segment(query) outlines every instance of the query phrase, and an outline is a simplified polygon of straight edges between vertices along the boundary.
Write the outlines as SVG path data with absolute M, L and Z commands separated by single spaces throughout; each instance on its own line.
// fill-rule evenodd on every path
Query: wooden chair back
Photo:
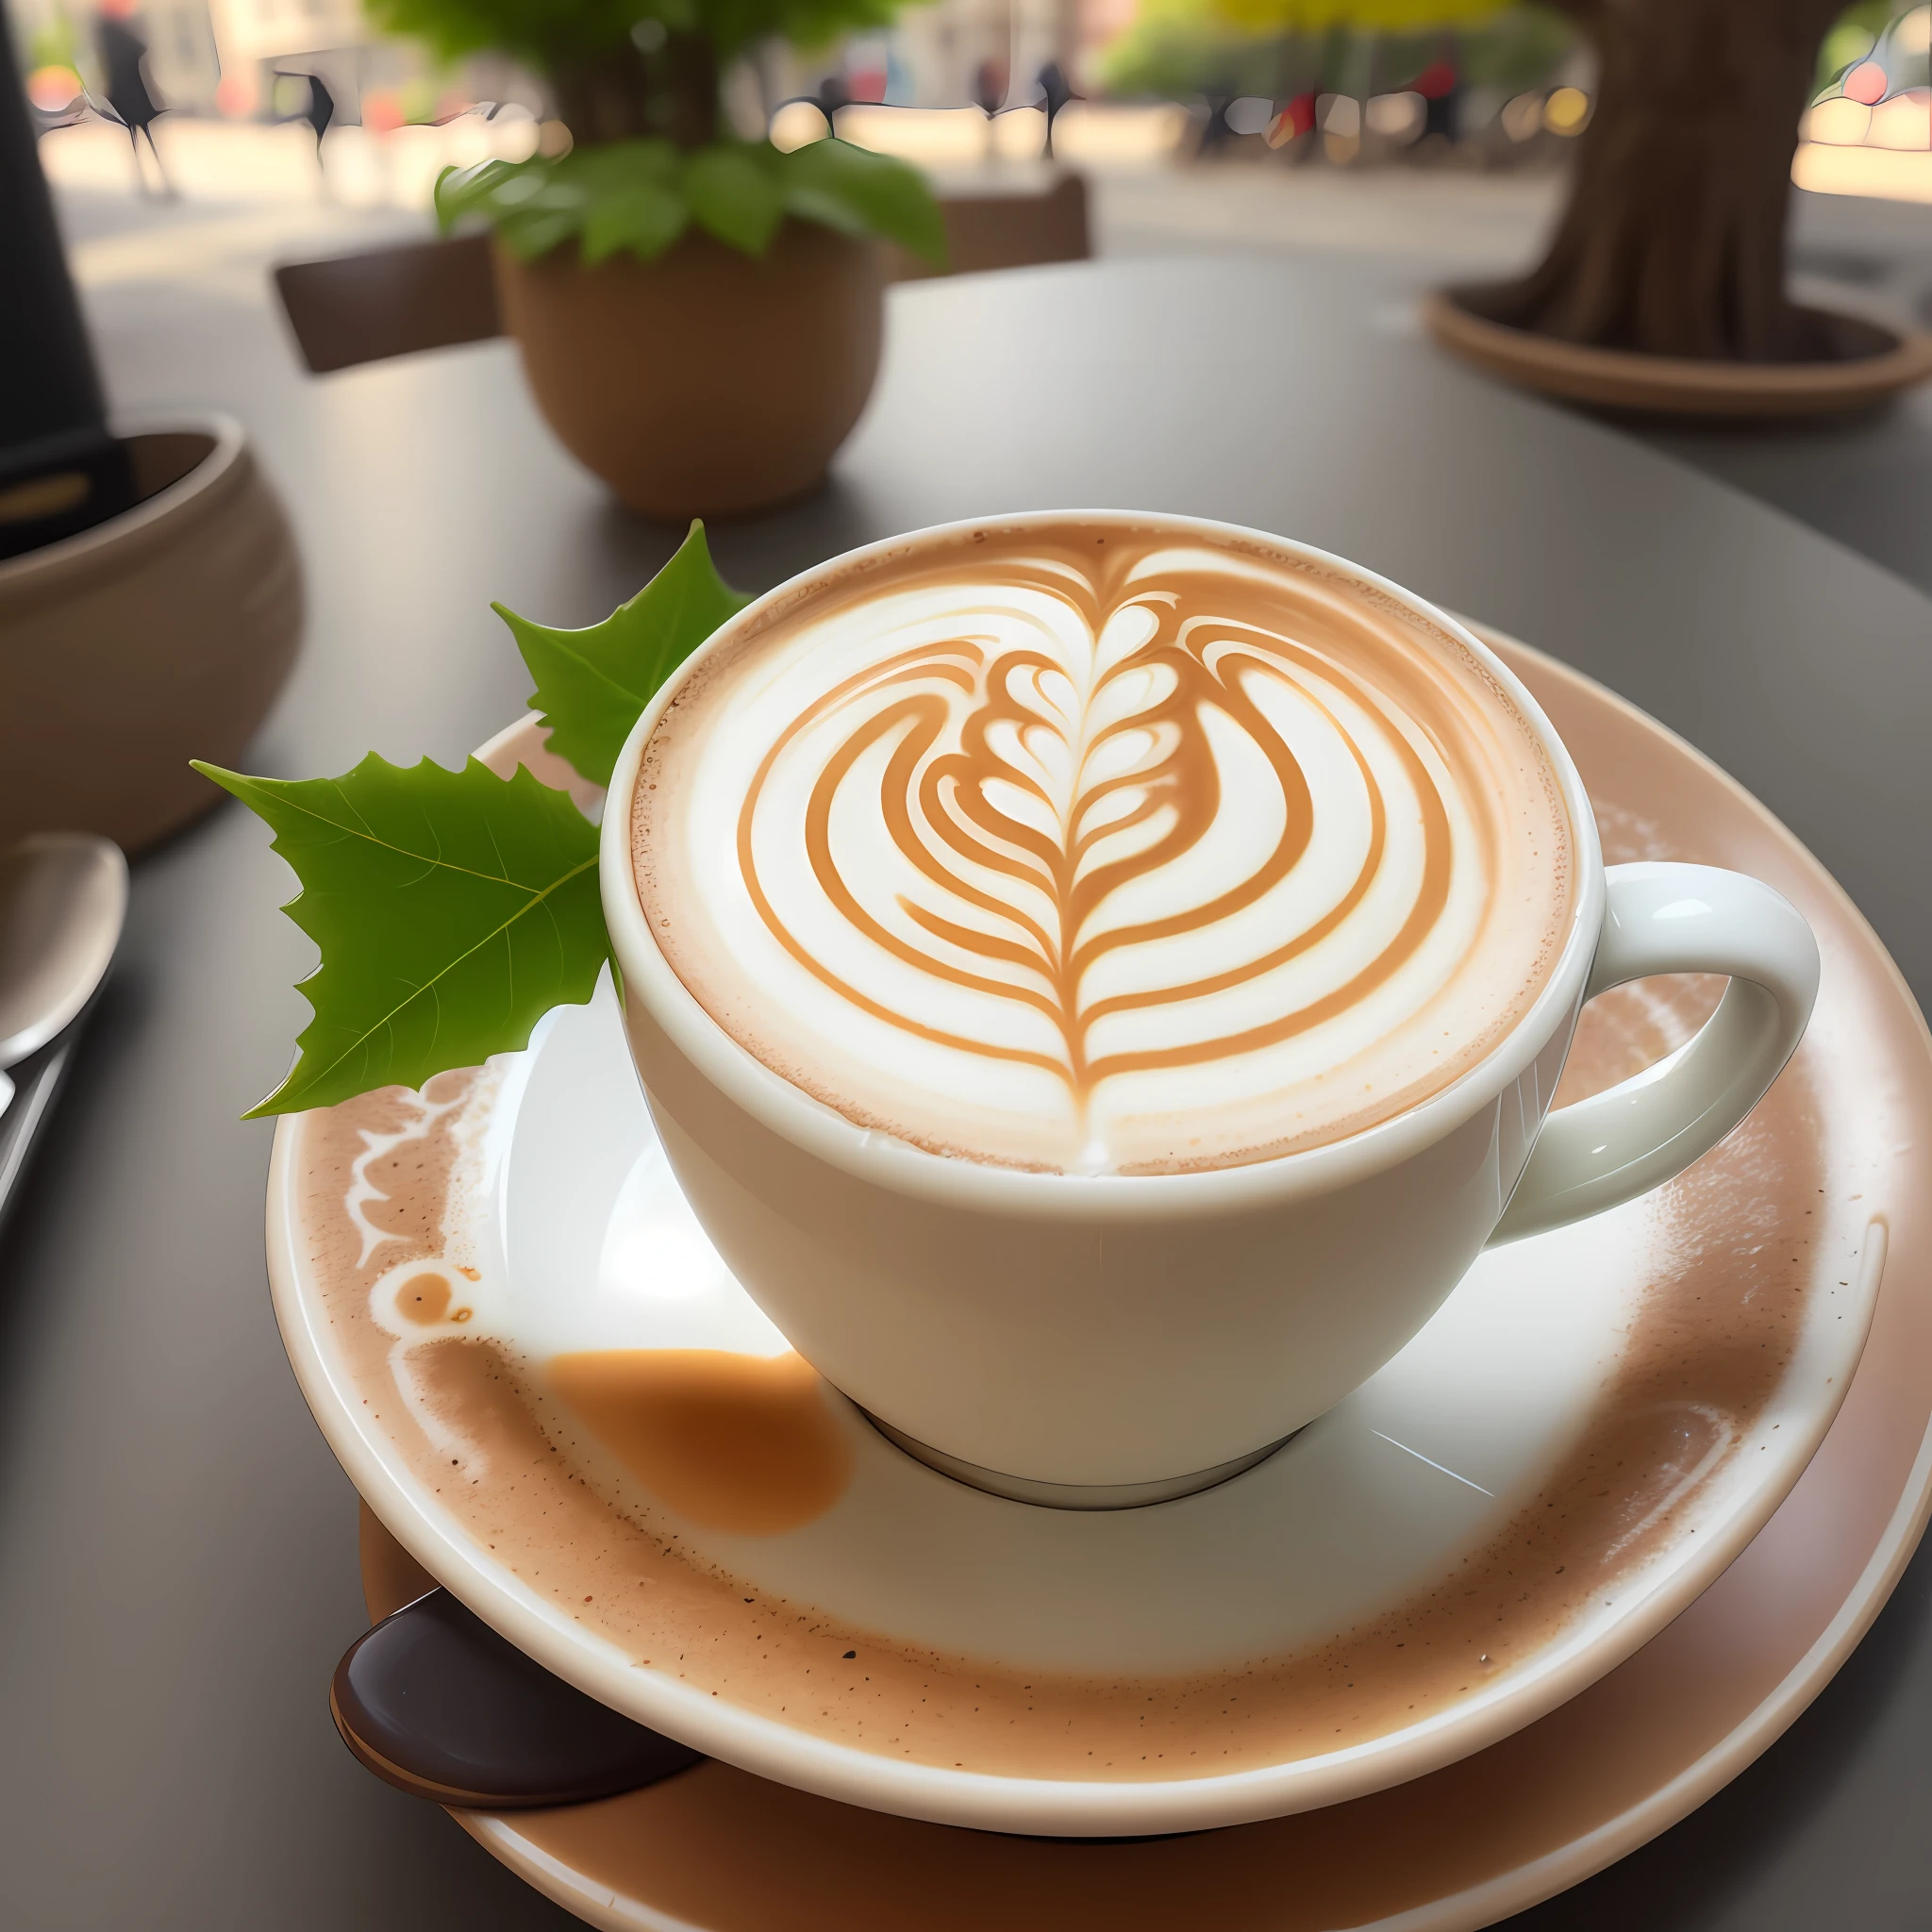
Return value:
M 274 280 L 303 358 L 311 373 L 328 373 L 392 357 L 491 338 L 501 333 L 487 238 L 472 236 L 275 267 Z M 1083 176 L 1061 174 L 1046 192 L 967 191 L 941 195 L 949 245 L 948 274 L 972 273 L 1085 258 L 1091 254 L 1087 189 Z M 911 280 L 939 273 L 900 248 L 891 249 L 891 278 Z

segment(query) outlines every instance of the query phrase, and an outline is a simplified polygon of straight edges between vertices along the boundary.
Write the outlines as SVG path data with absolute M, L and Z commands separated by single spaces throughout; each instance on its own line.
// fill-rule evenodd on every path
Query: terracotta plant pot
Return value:
M 749 513 L 813 489 L 863 409 L 877 368 L 883 323 L 884 251 L 813 224 L 787 221 L 763 258 L 750 258 L 699 232 L 690 232 L 654 263 L 621 255 L 587 268 L 573 245 L 527 262 L 495 248 L 497 289 L 505 329 L 516 338 L 536 401 L 559 440 L 633 511 L 664 520 Z
M 40 829 L 101 832 L 134 853 L 216 805 L 222 795 L 188 767 L 192 756 L 235 764 L 285 681 L 297 652 L 303 603 L 300 563 L 286 516 L 232 419 L 212 417 L 126 437 L 141 500 L 117 518 L 0 564 L 0 655 L 8 698 L 0 733 L 0 843 Z

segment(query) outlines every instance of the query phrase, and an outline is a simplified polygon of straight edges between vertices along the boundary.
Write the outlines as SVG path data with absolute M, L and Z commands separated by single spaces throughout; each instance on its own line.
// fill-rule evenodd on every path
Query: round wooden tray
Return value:
M 1894 346 L 1880 353 L 1836 362 L 1751 364 L 1661 357 L 1576 344 L 1497 324 L 1471 312 L 1450 290 L 1435 290 L 1424 297 L 1423 323 L 1438 343 L 1469 364 L 1518 385 L 1574 402 L 1644 413 L 1742 419 L 1820 415 L 1868 408 L 1932 376 L 1932 333 L 1892 332 Z

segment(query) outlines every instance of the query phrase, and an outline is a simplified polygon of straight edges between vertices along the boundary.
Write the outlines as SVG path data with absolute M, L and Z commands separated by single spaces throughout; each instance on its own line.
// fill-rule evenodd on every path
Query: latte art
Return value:
M 957 534 L 755 613 L 696 670 L 651 734 L 633 830 L 641 902 L 671 966 L 717 1022 L 769 1066 L 856 1121 L 932 1149 L 1017 1165 L 1094 1173 L 1225 1165 L 1341 1137 L 1396 1112 L 1465 1072 L 1530 1004 L 1557 953 L 1568 906 L 1568 833 L 1553 774 L 1528 724 L 1462 646 L 1351 579 L 1320 575 L 1297 560 L 1121 525 Z

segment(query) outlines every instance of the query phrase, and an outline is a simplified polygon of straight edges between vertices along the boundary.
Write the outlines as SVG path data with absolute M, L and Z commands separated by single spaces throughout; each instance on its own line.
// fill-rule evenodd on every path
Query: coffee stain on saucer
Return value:
M 441 1323 L 449 1311 L 452 1296 L 451 1285 L 441 1273 L 425 1271 L 411 1277 L 402 1285 L 397 1293 L 395 1305 L 398 1315 L 413 1324 L 427 1326 Z
M 622 1349 L 569 1353 L 550 1358 L 541 1374 L 544 1383 L 637 1481 L 676 1513 L 700 1525 L 737 1534 L 771 1535 L 801 1527 L 827 1512 L 844 1492 L 852 1469 L 852 1451 L 819 1374 L 795 1351 L 764 1357 L 708 1349 Z

